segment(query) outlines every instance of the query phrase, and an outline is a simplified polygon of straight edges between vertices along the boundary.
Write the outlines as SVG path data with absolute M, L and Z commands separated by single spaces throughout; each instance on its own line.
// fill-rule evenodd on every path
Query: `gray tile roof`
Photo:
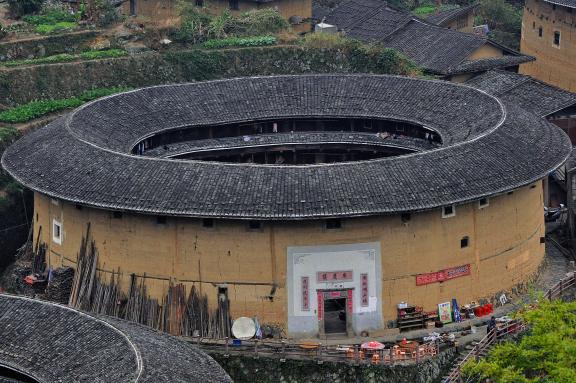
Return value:
M 467 6 L 450 9 L 438 12 L 439 13 L 434 13 L 426 18 L 426 20 L 437 25 L 441 25 L 445 23 L 449 22 L 460 16 L 468 13 L 472 10 L 476 8 L 481 4 L 475 3 Z
M 366 75 L 309 75 L 247 78 L 148 88 L 102 99 L 86 105 L 70 115 L 25 136 L 6 150 L 2 160 L 3 167 L 20 182 L 34 190 L 57 198 L 98 207 L 129 210 L 153 214 L 250 219 L 302 219 L 387 214 L 436 208 L 448 204 L 465 202 L 517 188 L 540 179 L 564 162 L 571 150 L 570 141 L 560 129 L 514 105 L 503 105 L 495 98 L 469 87 L 441 81 L 429 81 L 402 77 Z M 162 130 L 256 120 L 282 119 L 286 117 L 364 117 L 410 121 L 437 131 L 442 137 L 443 147 L 407 155 L 359 162 L 297 166 L 278 166 L 160 159 L 129 155 L 134 144 Z
M 214 360 L 191 344 L 140 325 L 108 317 L 97 317 L 60 305 L 26 298 L 0 294 L 0 365 L 7 366 L 33 378 L 40 383 L 75 382 L 98 383 L 148 382 L 152 383 L 175 382 L 188 383 L 233 382 Z
M 576 8 L 576 0 L 543 0 L 546 2 L 553 4 L 555 4 L 570 8 Z
M 576 94 L 539 81 L 529 76 L 523 75 L 501 70 L 492 70 L 466 81 L 468 85 L 481 89 L 506 101 L 517 104 L 523 108 L 540 116 L 545 117 L 562 109 L 576 104 Z
M 384 1 L 374 0 L 343 0 L 326 18 L 326 23 L 335 25 L 341 30 L 345 32 L 347 36 L 365 41 L 378 41 L 389 47 L 399 50 L 419 66 L 432 73 L 445 74 L 453 73 L 453 69 L 457 67 L 476 50 L 486 44 L 491 44 L 503 49 L 507 55 L 523 57 L 524 62 L 532 60 L 531 56 L 525 56 L 508 48 L 501 46 L 486 38 L 441 27 L 415 17 L 408 13 L 389 8 Z
M 460 74 L 481 72 L 493 69 L 506 68 L 512 67 L 517 65 L 535 60 L 535 57 L 522 55 L 520 56 L 508 55 L 498 57 L 492 57 L 469 61 L 464 61 L 455 67 L 451 68 L 448 72 L 450 74 Z

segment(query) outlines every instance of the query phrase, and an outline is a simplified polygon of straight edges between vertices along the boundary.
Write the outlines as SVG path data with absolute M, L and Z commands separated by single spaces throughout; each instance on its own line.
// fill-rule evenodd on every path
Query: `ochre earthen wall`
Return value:
M 264 222 L 261 230 L 249 231 L 245 221 L 214 220 L 214 228 L 204 228 L 200 219 L 167 217 L 166 224 L 158 224 L 155 216 L 124 213 L 122 218 L 115 218 L 111 212 L 54 200 L 37 193 L 35 197 L 35 241 L 41 228 L 39 240 L 48 245 L 49 267 L 74 266 L 82 237 L 89 221 L 99 254 L 99 268 L 103 270 L 120 270 L 123 274 L 124 289 L 128 288 L 129 274 L 147 275 L 147 285 L 152 296 L 159 299 L 166 292 L 169 277 L 191 286 L 193 282 L 207 294 L 213 306 L 217 298 L 216 283 L 227 283 L 233 316 L 258 316 L 262 322 L 287 323 L 287 294 L 286 289 L 287 247 L 361 243 L 378 241 L 381 245 L 382 275 L 382 301 L 384 321 L 396 319 L 396 303 L 403 301 L 422 306 L 427 310 L 436 310 L 436 304 L 456 297 L 461 304 L 492 295 L 526 281 L 535 273 L 544 256 L 544 245 L 539 242 L 544 233 L 542 183 L 489 199 L 489 207 L 480 209 L 477 202 L 456 206 L 456 217 L 442 218 L 440 209 L 412 214 L 409 222 L 403 223 L 399 216 L 387 216 L 343 219 L 342 229 L 326 230 L 321 220 L 294 222 Z M 467 264 L 471 265 L 472 274 L 445 282 L 416 287 L 415 275 Z M 52 240 L 52 222 L 54 218 L 62 222 L 63 238 L 60 246 Z M 279 284 L 272 302 L 267 298 L 274 283 Z M 461 238 L 469 236 L 469 246 L 461 249 Z
M 524 9 L 522 27 L 521 52 L 536 57 L 536 61 L 520 65 L 520 73 L 529 75 L 551 84 L 570 91 L 576 91 L 576 10 L 548 3 L 541 0 L 527 0 Z M 554 31 L 560 32 L 560 43 L 558 47 L 554 43 Z M 542 28 L 542 37 L 539 37 L 539 28 Z

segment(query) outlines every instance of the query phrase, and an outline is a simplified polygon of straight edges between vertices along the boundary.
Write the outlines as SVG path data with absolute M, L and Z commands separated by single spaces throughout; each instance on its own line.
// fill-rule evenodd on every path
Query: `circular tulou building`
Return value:
M 434 311 L 439 303 L 456 298 L 460 304 L 493 296 L 530 280 L 544 257 L 543 180 L 567 159 L 572 146 L 564 133 L 541 118 L 480 91 L 452 83 L 388 76 L 356 75 L 311 75 L 246 78 L 147 88 L 97 100 L 22 138 L 5 152 L 1 163 L 12 176 L 35 192 L 34 241 L 46 245 L 48 267 L 74 266 L 88 224 L 99 255 L 99 272 L 121 271 L 121 288 L 129 289 L 131 275 L 146 276 L 147 293 L 159 299 L 166 294 L 170 280 L 200 288 L 213 308 L 224 295 L 228 299 L 232 319 L 241 316 L 257 317 L 260 323 L 275 323 L 291 337 L 310 337 L 338 331 L 351 335 L 382 330 L 397 318 L 396 305 L 402 301 Z M 339 310 L 340 322 L 330 323 L 334 309 Z

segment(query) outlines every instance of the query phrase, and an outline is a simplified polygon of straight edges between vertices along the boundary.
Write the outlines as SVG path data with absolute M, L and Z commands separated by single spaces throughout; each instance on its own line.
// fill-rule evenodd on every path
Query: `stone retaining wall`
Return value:
M 395 383 L 400 382 L 421 383 L 436 382 L 449 369 L 458 354 L 455 348 L 450 348 L 441 352 L 438 356 L 416 364 L 390 366 L 378 365 L 363 365 L 357 366 L 345 363 L 327 362 L 320 364 L 313 360 L 288 360 L 281 362 L 277 359 L 261 357 L 257 359 L 250 356 L 239 356 L 233 355 L 226 357 L 220 353 L 214 353 L 210 354 L 226 371 L 232 378 L 235 383 L 321 383 L 327 382 L 336 383 Z

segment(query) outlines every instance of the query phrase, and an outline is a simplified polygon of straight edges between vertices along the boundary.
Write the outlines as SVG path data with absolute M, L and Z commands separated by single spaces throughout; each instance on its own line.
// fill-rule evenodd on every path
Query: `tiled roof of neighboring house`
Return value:
M 449 70 L 449 74 L 455 74 L 474 73 L 492 69 L 505 68 L 518 65 L 527 62 L 536 60 L 531 56 L 526 56 L 524 55 L 520 56 L 504 55 L 506 56 L 492 57 L 469 61 L 464 61 L 457 66 Z
M 437 25 L 441 25 L 449 22 L 457 18 L 462 15 L 469 13 L 480 5 L 479 3 L 475 3 L 467 6 L 450 9 L 438 12 L 431 15 L 426 18 L 426 20 Z
M 544 117 L 565 108 L 576 104 L 576 94 L 561 89 L 537 80 L 529 76 L 523 75 L 501 70 L 493 70 L 468 80 L 466 84 L 481 89 L 502 99 L 516 104 L 527 110 Z
M 207 217 L 282 220 L 389 214 L 430 209 L 454 203 L 462 203 L 511 190 L 538 180 L 563 163 L 571 151 L 570 141 L 560 129 L 514 105 L 505 105 L 496 98 L 473 88 L 452 83 L 393 76 L 361 75 L 308 75 L 245 78 L 146 88 L 102 99 L 85 105 L 69 115 L 25 136 L 6 150 L 1 164 L 19 182 L 40 193 L 77 203 L 111 209 L 119 209 L 155 214 Z M 400 156 L 353 162 L 282 166 L 152 158 L 130 154 L 135 144 L 152 135 L 175 129 L 269 120 L 281 120 L 290 118 L 364 118 L 406 121 L 434 130 L 442 139 L 441 147 Z
M 549 3 L 555 4 L 570 8 L 576 8 L 576 0 L 543 0 Z
M 184 383 L 233 382 L 222 368 L 211 358 L 190 343 L 137 324 L 109 317 L 95 316 L 52 303 L 21 297 L 0 294 L 0 365 L 20 373 L 39 383 L 69 382 L 114 383 L 152 382 L 157 383 L 179 382 Z
M 407 13 L 390 8 L 385 2 L 376 0 L 343 0 L 326 18 L 326 23 L 334 25 L 351 37 L 366 41 L 380 41 L 385 45 L 400 51 L 422 68 L 430 72 L 441 74 L 455 74 L 454 70 L 476 50 L 486 44 L 498 46 L 508 55 L 514 56 L 523 62 L 532 61 L 532 57 L 523 55 L 505 47 L 501 46 L 486 38 L 441 27 L 422 20 Z

